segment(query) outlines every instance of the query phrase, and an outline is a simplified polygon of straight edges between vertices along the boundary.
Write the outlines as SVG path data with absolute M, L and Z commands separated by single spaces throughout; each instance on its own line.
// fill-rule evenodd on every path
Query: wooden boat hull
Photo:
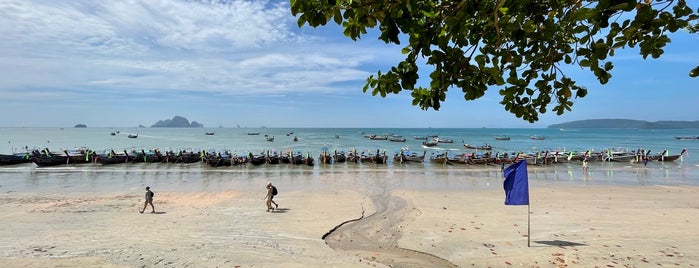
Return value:
M 290 158 L 290 162 L 295 165 L 302 165 L 313 166 L 314 164 L 314 160 L 312 157 L 308 156 L 304 156 L 300 154 L 298 154 Z
M 292 162 L 292 157 L 291 157 L 287 155 L 282 155 L 280 158 L 280 162 L 283 164 L 291 164 Z
M 134 162 L 155 163 L 162 162 L 164 158 L 161 154 L 157 151 L 153 153 L 149 152 L 142 151 L 140 152 L 134 156 L 133 161 Z
M 445 155 L 444 157 L 438 157 L 430 158 L 430 161 L 431 163 L 443 165 L 448 163 L 448 159 Z
M 262 165 L 267 163 L 267 159 L 266 156 L 262 155 L 253 155 L 251 153 L 248 157 L 250 165 L 251 164 L 257 166 Z
M 28 154 L 20 155 L 10 155 L 0 154 L 0 165 L 14 165 L 18 164 L 29 163 L 31 162 L 31 158 Z
M 353 163 L 360 163 L 361 161 L 361 159 L 358 155 L 354 154 L 348 154 L 346 158 L 346 162 Z
M 52 156 L 40 156 L 34 157 L 31 159 L 31 163 L 32 162 L 39 167 L 44 167 L 53 166 L 64 165 L 69 163 L 69 158 L 66 156 L 58 155 L 54 155 Z
M 492 146 L 489 145 L 477 146 L 467 144 L 463 144 L 464 148 L 468 149 L 483 150 L 492 150 Z
M 220 167 L 231 166 L 233 165 L 233 161 L 229 158 L 217 157 L 211 157 L 206 160 L 206 164 L 211 167 Z
M 200 153 L 188 152 L 181 153 L 175 154 L 171 152 L 168 152 L 164 157 L 164 158 L 162 162 L 169 163 L 196 163 L 205 160 L 204 156 L 200 155 Z
M 676 136 L 675 139 L 680 140 L 699 140 L 699 136 Z
M 280 157 L 277 155 L 270 155 L 266 156 L 266 163 L 269 164 L 280 164 L 281 162 Z
M 304 164 L 308 166 L 313 166 L 314 164 L 314 158 L 313 158 L 309 156 L 304 159 Z
M 110 156 L 99 156 L 96 158 L 96 162 L 105 165 L 119 164 L 126 163 L 130 162 L 130 158 L 129 156 L 121 155 Z
M 423 153 L 423 155 L 418 155 L 414 153 L 413 153 L 400 152 L 395 154 L 393 158 L 394 162 L 401 163 L 413 162 L 418 163 L 423 163 L 424 161 L 425 156 L 426 152 Z
M 434 141 L 426 141 L 421 144 L 424 146 L 429 147 L 433 147 L 438 145 L 438 142 Z
M 658 155 L 650 157 L 649 156 L 650 160 L 664 162 L 670 162 L 675 161 L 681 157 L 683 155 L 679 154 L 677 155 L 670 155 L 666 156 Z
M 361 158 L 362 163 L 367 163 L 382 164 L 386 164 L 387 162 L 388 157 L 380 155 L 381 156 L 368 155 L 366 155 L 362 157 Z
M 335 163 L 343 163 L 347 161 L 347 158 L 345 154 L 343 153 L 335 153 L 334 158 Z
M 318 161 L 323 164 L 332 164 L 333 162 L 333 156 L 327 153 L 321 153 L 319 156 Z

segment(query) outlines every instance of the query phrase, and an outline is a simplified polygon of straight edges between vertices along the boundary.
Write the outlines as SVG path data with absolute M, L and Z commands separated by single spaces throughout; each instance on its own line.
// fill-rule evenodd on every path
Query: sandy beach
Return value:
M 699 244 L 695 240 L 699 235 L 699 186 L 627 186 L 533 183 L 531 187 L 531 247 L 527 245 L 527 206 L 504 206 L 501 185 L 469 190 L 418 189 L 324 180 L 325 187 L 280 187 L 279 209 L 268 213 L 263 202 L 265 181 L 259 180 L 260 190 L 184 191 L 161 191 L 154 186 L 156 213 L 141 213 L 144 189 L 133 187 L 133 191 L 59 192 L 5 191 L 0 202 L 0 219 L 4 227 L 0 229 L 0 266 L 5 267 L 659 267 L 691 267 L 699 265 Z

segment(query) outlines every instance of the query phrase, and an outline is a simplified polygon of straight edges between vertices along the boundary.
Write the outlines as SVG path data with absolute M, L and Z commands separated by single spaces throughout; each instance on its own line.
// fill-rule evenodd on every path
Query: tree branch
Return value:
M 501 39 L 501 35 L 499 27 L 499 18 L 498 13 L 504 2 L 504 0 L 498 0 L 498 2 L 493 13 L 494 24 L 496 33 L 497 35 L 496 50 L 499 50 L 502 41 Z

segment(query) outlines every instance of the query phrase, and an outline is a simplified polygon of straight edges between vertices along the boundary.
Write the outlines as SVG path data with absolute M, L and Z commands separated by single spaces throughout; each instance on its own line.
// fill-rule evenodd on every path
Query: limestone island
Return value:
M 183 117 L 179 116 L 175 116 L 171 119 L 161 120 L 152 125 L 151 127 L 161 127 L 184 128 L 201 128 L 205 126 L 195 121 L 193 121 L 189 122 L 189 120 Z

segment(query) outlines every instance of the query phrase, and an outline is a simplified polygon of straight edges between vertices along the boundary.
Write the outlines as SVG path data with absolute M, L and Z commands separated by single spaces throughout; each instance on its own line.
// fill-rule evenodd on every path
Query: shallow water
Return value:
M 501 188 L 503 178 L 499 167 L 437 167 L 433 166 L 395 167 L 371 165 L 339 164 L 311 167 L 287 165 L 249 167 L 213 168 L 198 163 L 185 165 L 133 163 L 106 167 L 90 164 L 63 167 L 37 168 L 30 164 L 8 168 L 0 168 L 0 191 L 63 192 L 107 192 L 140 191 L 145 184 L 161 191 L 226 191 L 230 190 L 253 191 L 262 190 L 268 180 L 288 191 L 310 189 L 331 190 L 335 187 L 371 187 L 380 184 L 387 184 L 389 189 L 456 190 L 470 190 L 488 188 Z M 638 165 L 624 165 L 617 163 L 593 163 L 586 174 L 579 165 L 565 164 L 543 167 L 529 167 L 528 174 L 532 185 L 542 184 L 547 185 L 559 183 L 584 185 L 591 184 L 620 185 L 697 185 L 697 168 L 677 163 L 673 165 L 653 163 L 645 167 Z
M 447 150 L 454 154 L 472 151 L 463 149 L 462 142 L 476 145 L 489 144 L 501 152 L 552 150 L 601 150 L 605 148 L 651 149 L 654 153 L 666 149 L 677 154 L 684 147 L 691 153 L 699 149 L 699 141 L 679 141 L 674 136 L 696 136 L 696 130 L 634 130 L 610 129 L 588 130 L 528 129 L 186 129 L 130 128 L 120 129 L 120 135 L 109 135 L 115 128 L 0 128 L 0 136 L 8 140 L 8 147 L 1 153 L 18 152 L 23 147 L 47 147 L 53 150 L 86 147 L 97 151 L 109 149 L 178 149 L 201 150 L 226 149 L 241 153 L 271 150 L 281 152 L 290 150 L 307 153 L 316 158 L 323 148 L 330 150 L 386 151 L 389 157 L 402 148 L 427 154 L 427 159 L 432 152 Z M 387 165 L 342 163 L 329 165 L 317 164 L 313 167 L 288 165 L 239 166 L 212 168 L 202 164 L 131 163 L 106 166 L 87 164 L 39 168 L 31 164 L 0 166 L 0 191 L 91 192 L 141 191 L 145 184 L 161 191 L 223 191 L 230 190 L 253 191 L 261 190 L 269 180 L 286 190 L 327 189 L 338 187 L 368 187 L 380 184 L 393 188 L 435 190 L 466 190 L 502 187 L 502 174 L 499 166 L 448 166 L 434 165 L 428 162 L 401 164 L 390 161 Z M 570 184 L 649 185 L 699 185 L 699 160 L 691 154 L 676 162 L 651 162 L 647 166 L 627 163 L 591 163 L 589 172 L 583 173 L 580 163 L 560 164 L 542 167 L 529 166 L 529 176 L 532 185 L 561 183 Z M 453 139 L 454 143 L 425 148 L 413 137 L 436 134 L 443 138 Z M 404 143 L 369 140 L 363 135 L 372 133 L 401 135 L 407 139 Z M 493 136 L 510 135 L 511 141 L 496 141 Z M 530 140 L 529 135 L 545 136 L 546 140 Z M 127 133 L 139 133 L 138 139 L 126 138 Z M 276 137 L 274 142 L 265 141 L 264 134 Z M 203 133 L 209 131 L 216 131 L 212 137 Z M 293 142 L 293 136 L 299 137 L 299 142 Z M 246 135 L 257 131 L 261 135 Z

